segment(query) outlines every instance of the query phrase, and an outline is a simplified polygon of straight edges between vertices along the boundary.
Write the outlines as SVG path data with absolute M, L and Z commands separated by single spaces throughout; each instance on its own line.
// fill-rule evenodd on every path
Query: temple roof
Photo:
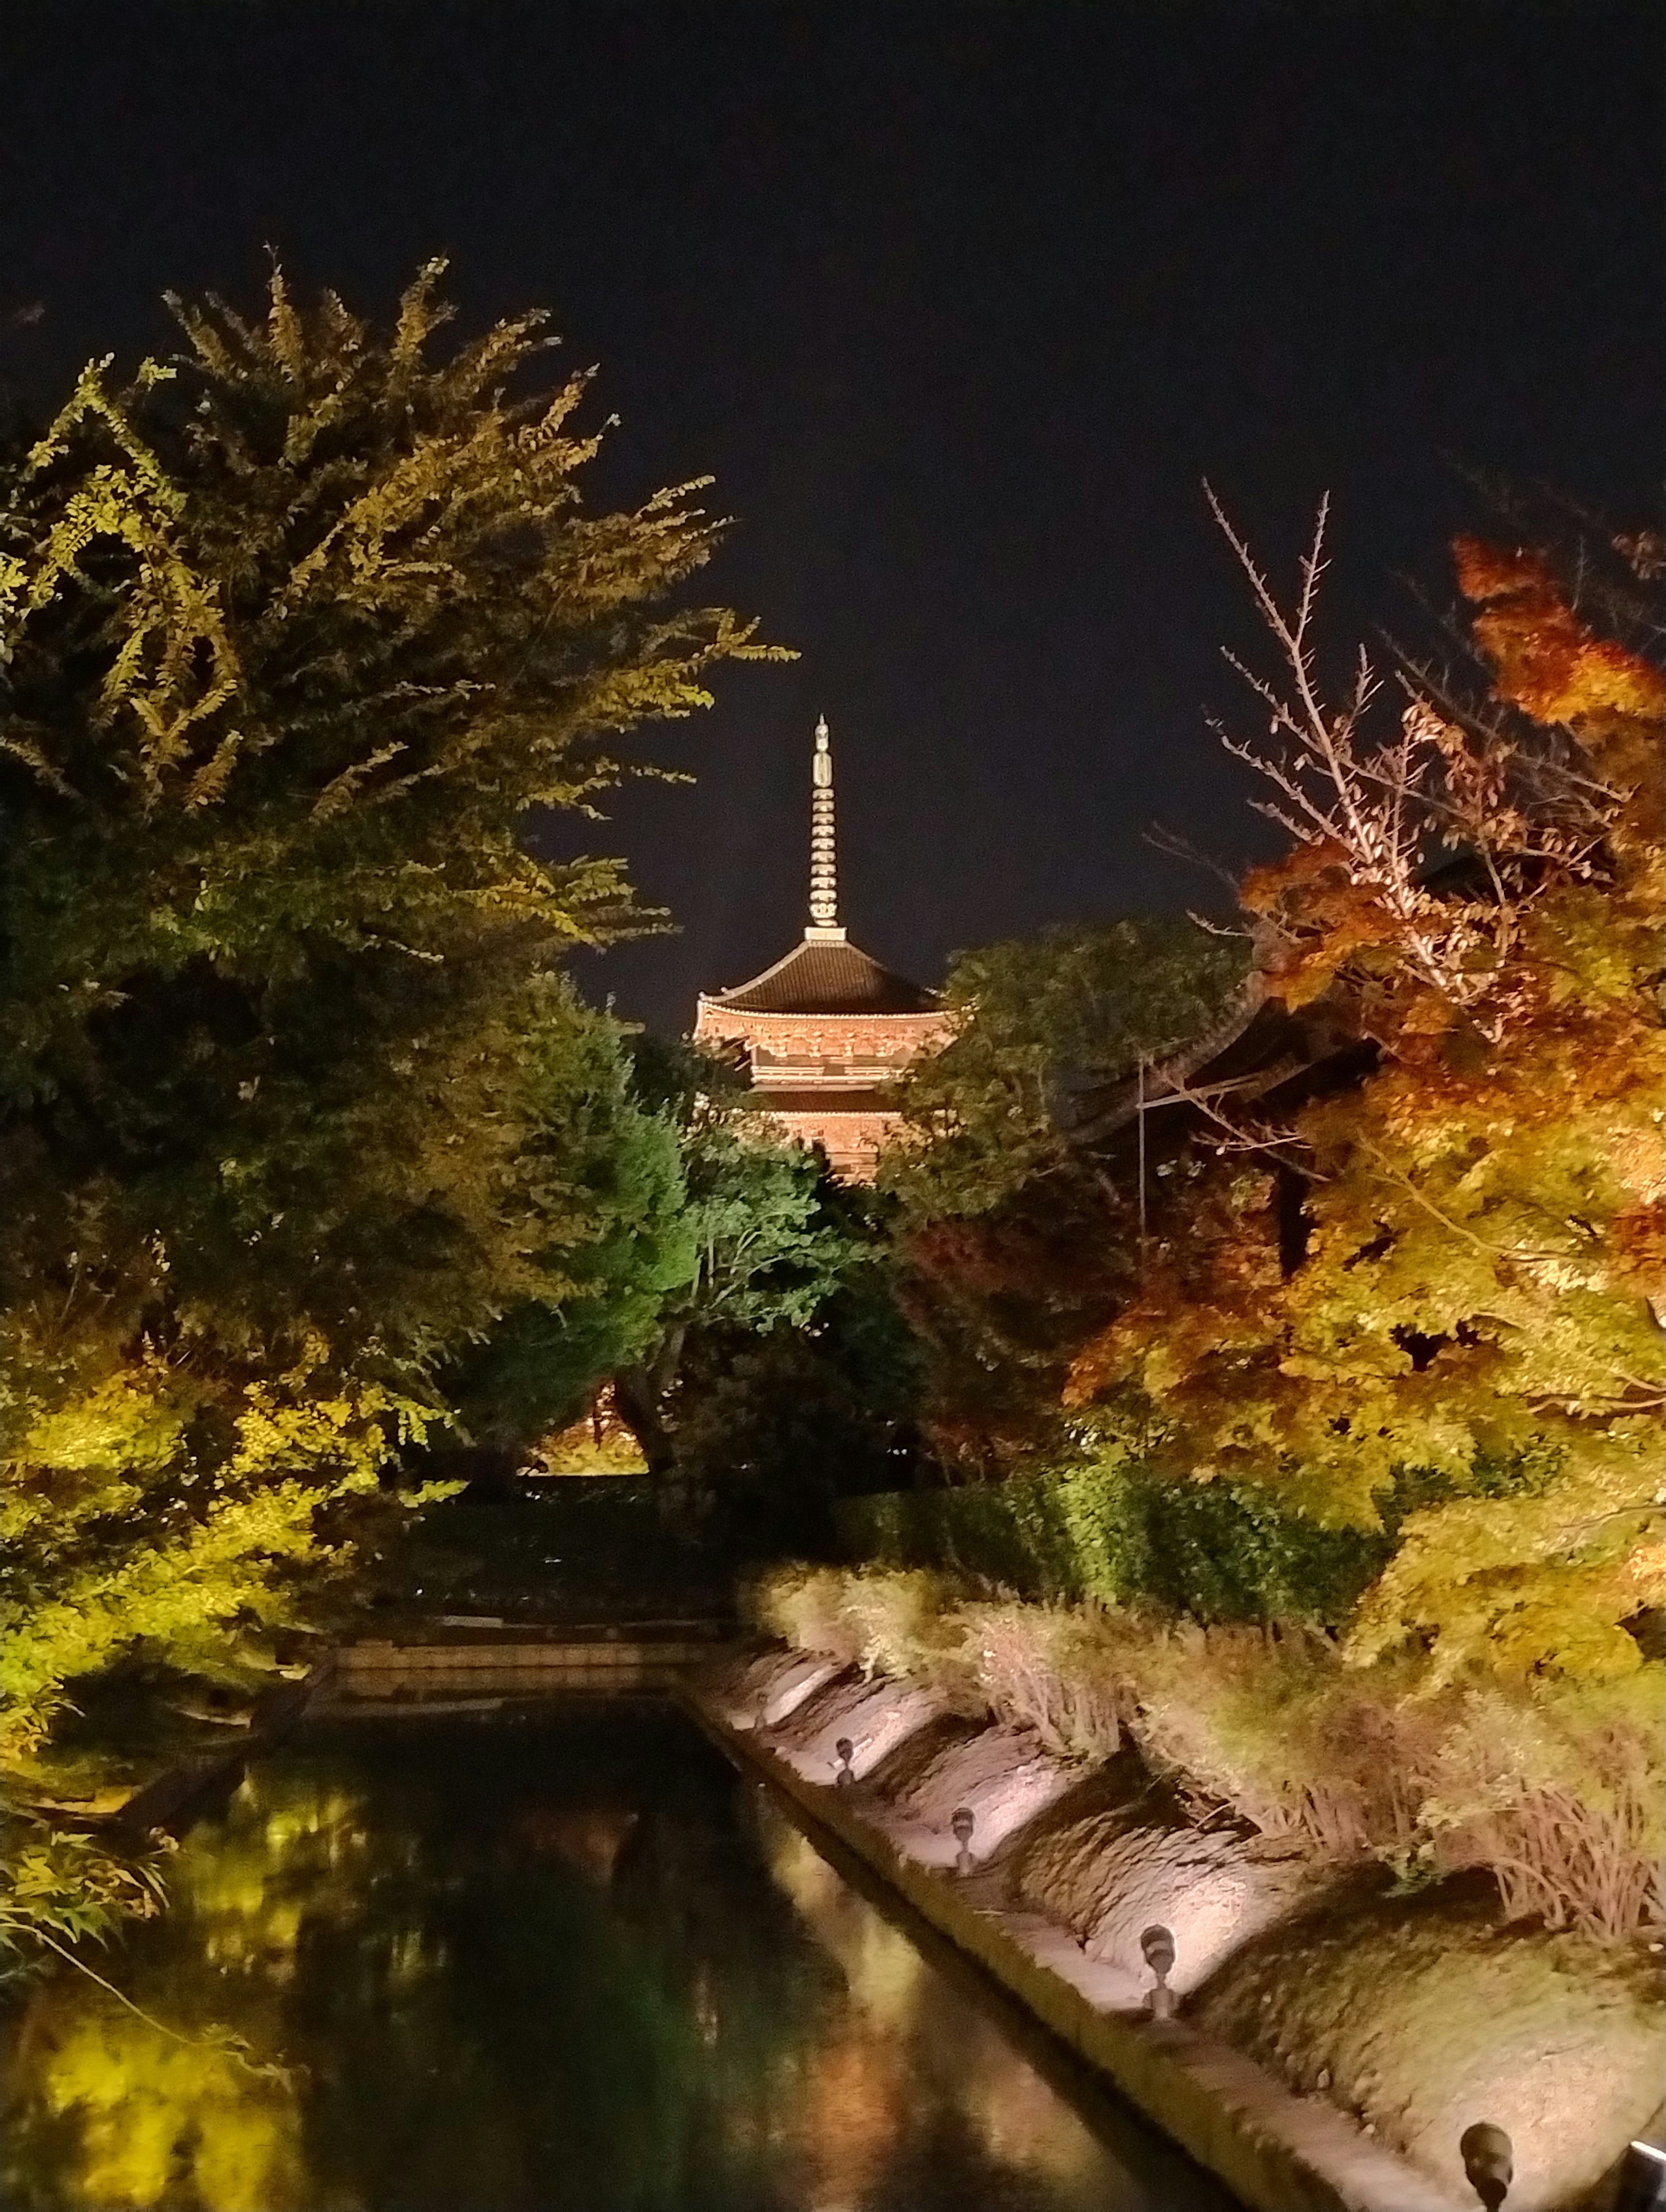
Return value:
M 745 1013 L 820 1015 L 903 1015 L 936 1012 L 937 995 L 887 969 L 837 933 L 810 933 L 785 956 L 750 981 L 727 991 L 708 994 L 707 1003 Z
M 817 1017 L 915 1016 L 938 1012 L 938 996 L 894 972 L 849 942 L 838 921 L 834 775 L 830 731 L 824 715 L 817 723 L 812 768 L 809 922 L 802 941 L 760 975 L 727 991 L 702 995 L 701 1006 L 743 1013 Z

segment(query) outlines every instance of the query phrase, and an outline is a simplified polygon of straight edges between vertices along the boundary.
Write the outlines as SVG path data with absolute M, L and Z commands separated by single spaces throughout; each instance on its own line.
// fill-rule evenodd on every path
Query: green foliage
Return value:
M 860 1230 L 848 1220 L 818 1158 L 800 1146 L 769 1140 L 762 1128 L 734 1115 L 702 1115 L 685 1142 L 689 1235 L 694 1246 L 695 1270 L 680 1299 L 671 1304 L 672 1321 L 762 1333 L 779 1326 L 799 1328 L 807 1323 L 849 1267 L 863 1242 Z
M 1132 1602 L 1146 1597 L 1205 1622 L 1306 1620 L 1333 1626 L 1344 1621 L 1392 1548 L 1388 1536 L 1324 1528 L 1287 1510 L 1254 1486 L 1219 1483 L 1183 1486 L 1135 1470 L 1088 1463 L 1055 1474 L 1012 1477 L 1002 1482 L 854 1498 L 837 1507 L 839 1533 L 852 1555 L 885 1567 L 930 1567 L 1002 1587 L 1034 1600 Z
M 1007 940 L 958 955 L 952 966 L 943 996 L 958 1024 L 948 1045 L 913 1062 L 898 1087 L 906 1136 L 886 1152 L 880 1175 L 915 1220 L 980 1216 L 1011 1200 L 1030 1181 L 1073 1159 L 1072 1110 L 1083 1093 L 1131 1076 L 1141 1057 L 1160 1054 L 1207 1029 L 1244 977 L 1247 941 L 1209 933 L 1184 919 L 1142 918 L 1097 926 L 1053 928 L 1033 939 Z
M 685 1348 L 675 1403 L 678 1467 L 696 1492 L 717 1499 L 729 1540 L 755 1559 L 785 1551 L 825 1550 L 834 1539 L 830 1515 L 839 1499 L 907 1480 L 917 1458 L 921 1352 L 896 1300 L 894 1263 L 883 1242 L 885 1208 L 865 1192 L 821 1180 L 816 1186 L 817 1217 L 837 1264 L 805 1320 L 747 1331 L 730 1324 L 696 1328 Z
M 936 1570 L 1037 1599 L 1083 1596 L 1090 1584 L 1062 1510 L 1061 1486 L 1054 1480 L 1012 1477 L 1000 1483 L 887 1492 L 844 1500 L 836 1510 L 836 1526 L 846 1554 L 862 1566 L 891 1571 Z
M 1048 932 L 960 956 L 945 993 L 958 1027 L 948 1045 L 911 1066 L 899 1088 L 903 1133 L 881 1158 L 880 1183 L 897 1201 L 898 1296 L 922 1347 L 921 1425 L 939 1463 L 961 1478 L 1044 1469 L 1072 1449 L 1061 1401 L 1073 1358 L 1127 1296 L 1132 1271 L 1132 1219 L 1096 1151 L 1095 1126 L 1140 1063 L 1211 1026 L 1243 977 L 1245 944 L 1182 920 L 1146 919 Z
M 112 1850 L 92 1834 L 54 1826 L 28 1809 L 0 1801 L 0 1982 L 48 1961 L 64 1948 L 89 1941 L 103 1942 L 125 1918 L 149 1917 L 158 1910 L 164 1894 L 160 1877 L 149 1862 Z
M 659 1289 L 684 1268 L 670 1231 L 678 1171 L 666 1133 L 628 1102 L 614 1027 L 580 1008 L 556 968 L 562 951 L 629 924 L 629 894 L 614 861 L 542 862 L 521 842 L 530 808 L 592 809 L 638 724 L 702 707 L 710 668 L 761 651 L 727 611 L 674 604 L 718 533 L 678 491 L 611 514 L 583 508 L 577 481 L 598 441 L 575 428 L 585 380 L 538 390 L 539 317 L 520 317 L 446 353 L 436 263 L 408 290 L 390 330 L 364 324 L 331 295 L 303 309 L 275 273 L 263 320 L 174 301 L 185 349 L 119 385 L 95 362 L 37 444 L 0 459 L 0 1666 L 9 1743 L 35 1741 L 71 1681 L 138 1644 L 184 1662 L 283 1634 L 307 1588 L 350 1568 L 355 1538 L 386 1518 L 398 1464 L 453 1415 L 453 1387 L 483 1431 L 517 1416 L 530 1389 L 556 1401 L 643 1334 Z M 539 1373 L 562 1306 L 585 1295 L 558 1375 Z
M 1334 1626 L 1345 1621 L 1391 1549 L 1391 1539 L 1373 1532 L 1328 1528 L 1287 1510 L 1253 1486 L 1215 1484 L 1180 1485 L 1148 1475 L 1097 1470 L 1126 1597 L 1143 1595 L 1204 1622 L 1311 1621 Z
M 790 1334 L 821 1328 L 824 1307 L 874 1265 L 876 1239 L 864 1200 L 834 1182 L 818 1156 L 778 1138 L 753 1109 L 728 1064 L 691 1046 L 640 1048 L 637 1097 L 675 1132 L 681 1166 L 682 1206 L 676 1228 L 688 1255 L 677 1279 L 660 1297 L 656 1328 L 638 1358 L 613 1375 L 613 1404 L 640 1441 L 650 1470 L 702 1491 L 731 1461 L 721 1443 L 725 1413 L 752 1425 L 792 1418 L 777 1390 L 792 1391 Z M 785 1437 L 763 1452 L 791 1450 Z M 764 1379 L 773 1368 L 781 1368 L 778 1382 Z
M 575 1013 L 576 1044 L 559 1066 L 560 1090 L 545 1108 L 551 1169 L 592 1225 L 586 1241 L 556 1245 L 535 1256 L 547 1275 L 539 1296 L 519 1301 L 441 1381 L 461 1433 L 477 1450 L 492 1450 L 512 1467 L 536 1439 L 576 1419 L 601 1382 L 642 1355 L 655 1342 L 668 1304 L 691 1284 L 697 1267 L 695 1234 L 677 1130 L 666 1112 L 646 1109 L 635 1094 L 629 1042 L 611 1022 Z

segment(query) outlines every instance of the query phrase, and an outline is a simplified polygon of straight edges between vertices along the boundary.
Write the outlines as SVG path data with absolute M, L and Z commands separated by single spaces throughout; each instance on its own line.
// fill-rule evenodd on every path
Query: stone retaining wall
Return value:
M 737 1653 L 690 1683 L 683 1701 L 740 1766 L 760 1772 L 798 1807 L 810 1826 L 824 1828 L 1088 2062 L 1253 2212 L 1473 2212 L 1476 2201 L 1444 2189 L 1321 2097 L 1300 2097 L 1250 2057 L 1179 2020 L 1152 2020 L 1145 1984 L 1121 1958 L 1094 1958 L 1059 1922 L 1017 1903 L 1010 1873 L 1023 1836 L 1009 1838 L 994 1859 L 959 1875 L 882 1796 L 886 1766 L 877 1762 L 866 1784 L 812 1778 L 805 1750 L 830 1729 L 817 1726 L 817 1703 L 829 1714 L 857 1711 L 883 1685 L 853 1698 L 854 1678 L 824 1687 L 779 1730 L 763 1721 L 760 1701 L 781 1671 L 781 1656 Z M 1048 1824 L 1049 1798 L 1037 1796 L 1037 1828 Z M 748 1719 L 748 1682 L 757 1685 L 760 1708 Z
M 520 1636 L 511 1633 L 468 1640 L 430 1635 L 360 1640 L 338 1650 L 330 1704 L 468 1697 L 538 1696 L 568 1691 L 602 1694 L 669 1691 L 713 1655 L 710 1638 L 623 1633 L 590 1638 Z

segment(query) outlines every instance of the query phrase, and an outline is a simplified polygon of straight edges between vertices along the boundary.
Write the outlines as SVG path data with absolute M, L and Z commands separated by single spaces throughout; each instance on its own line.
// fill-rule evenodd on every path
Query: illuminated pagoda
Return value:
M 951 1025 L 934 994 L 894 973 L 850 942 L 838 919 L 833 764 L 826 719 L 818 721 L 812 763 L 809 921 L 801 942 L 752 980 L 727 991 L 699 997 L 696 1040 L 708 1044 L 739 1043 L 746 1053 L 757 1103 L 789 1136 L 808 1146 L 822 1145 L 835 1171 L 849 1181 L 871 1178 L 879 1147 L 897 1116 L 883 1103 L 882 1088 L 918 1053 L 945 1042 Z

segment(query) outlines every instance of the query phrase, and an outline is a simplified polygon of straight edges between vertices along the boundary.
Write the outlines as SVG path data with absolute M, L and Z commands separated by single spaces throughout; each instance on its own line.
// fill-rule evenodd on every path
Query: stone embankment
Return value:
M 1618 2159 L 1655 2115 L 1662 2086 L 1661 2012 L 1631 1967 L 1593 1978 L 1588 1956 L 1568 1961 L 1544 1931 L 1499 1930 L 1486 1910 L 1396 1899 L 1360 1872 L 1335 1873 L 1226 1822 L 1200 1823 L 1128 1753 L 1086 1770 L 1052 1757 L 1021 1729 L 969 1721 L 921 1686 L 873 1678 L 812 1653 L 756 1646 L 728 1652 L 693 1679 L 690 1704 L 739 1764 L 760 1771 L 1030 2008 L 1255 2212 L 1463 2212 L 1486 2201 L 1511 2212 L 1599 2212 L 1614 2203 Z M 1513 2170 L 1503 2200 L 1486 2172 L 1506 2154 L 1478 2125 L 1502 2132 Z
M 664 1692 L 711 1656 L 715 1644 L 728 1632 L 727 1626 L 702 1620 L 618 1624 L 529 1624 L 483 1616 L 441 1616 L 344 1644 L 337 1652 L 328 1709 L 334 1717 L 378 1714 L 387 1710 L 476 1710 L 514 1698 L 568 1692 L 617 1695 Z
M 327 1660 L 311 1669 L 304 1678 L 280 1682 L 258 1698 L 237 1726 L 247 1731 L 192 1757 L 178 1759 L 131 1795 L 107 1822 L 111 1834 L 131 1847 L 159 1835 L 181 1836 L 206 1808 L 225 1800 L 236 1789 L 251 1759 L 278 1746 L 329 1692 L 334 1676 L 333 1662 Z

